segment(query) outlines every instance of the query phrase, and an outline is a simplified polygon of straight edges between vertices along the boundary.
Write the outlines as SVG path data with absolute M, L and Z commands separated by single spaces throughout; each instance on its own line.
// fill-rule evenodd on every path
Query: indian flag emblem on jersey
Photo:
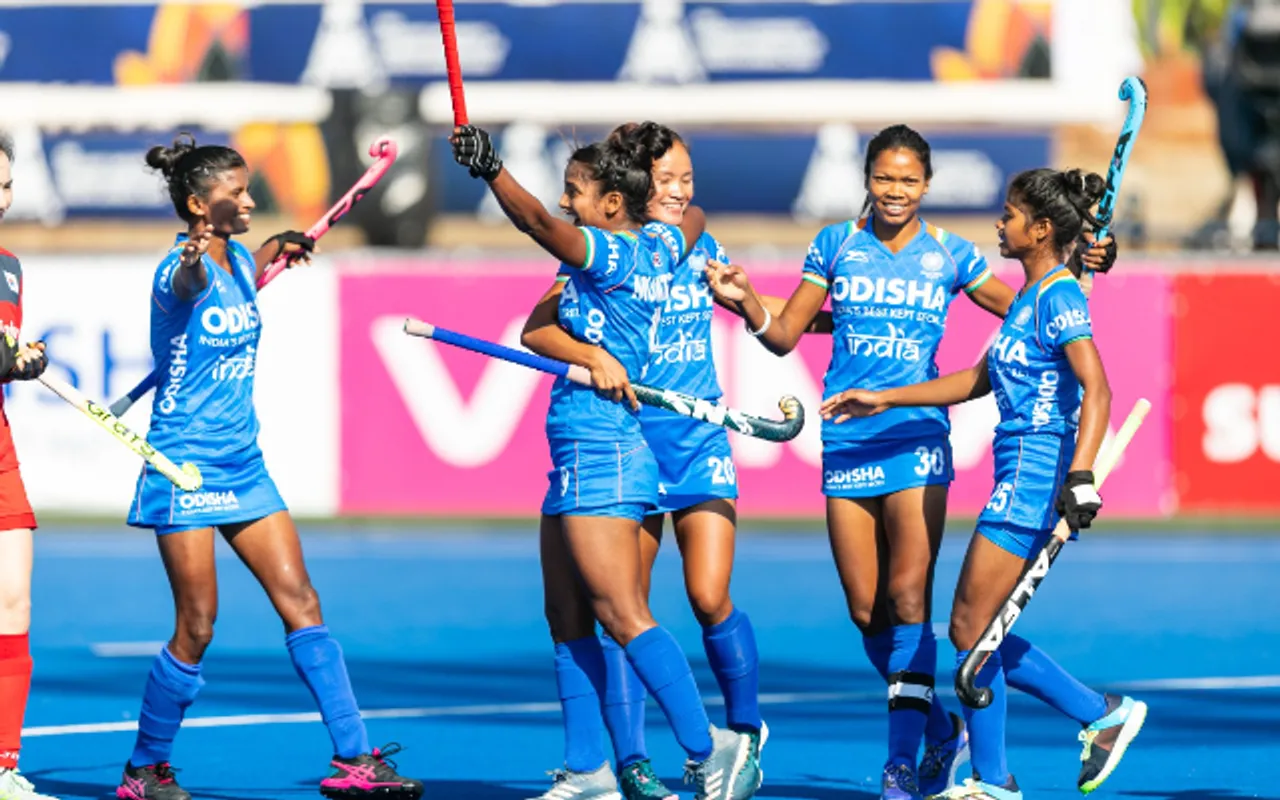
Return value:
M 9 287 L 15 294 L 19 293 L 19 282 L 17 276 L 8 270 L 4 271 L 6 282 Z

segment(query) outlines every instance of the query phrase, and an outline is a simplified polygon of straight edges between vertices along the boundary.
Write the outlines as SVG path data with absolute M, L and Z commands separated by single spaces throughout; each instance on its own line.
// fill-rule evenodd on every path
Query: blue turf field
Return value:
M 550 649 L 543 619 L 535 535 L 462 531 L 423 537 L 392 528 L 345 532 L 304 528 L 305 546 L 329 625 L 343 646 L 374 743 L 402 742 L 401 772 L 426 779 L 429 797 L 516 800 L 539 794 L 562 755 Z M 1280 798 L 1275 769 L 1280 760 L 1280 617 L 1275 600 L 1280 571 L 1280 539 L 1231 537 L 1098 534 L 1069 545 L 1017 627 L 1091 685 L 1127 690 L 1151 704 L 1149 721 L 1120 769 L 1095 796 L 1163 800 L 1230 800 L 1241 797 Z M 113 791 L 133 742 L 132 724 L 155 642 L 170 635 L 171 602 L 155 546 L 149 534 L 63 529 L 37 536 L 33 646 L 36 667 L 22 765 L 42 790 L 66 798 L 100 798 Z M 762 658 L 763 709 L 773 735 L 763 756 L 767 779 L 759 797 L 858 800 L 876 797 L 885 747 L 885 688 L 872 674 L 844 608 L 824 536 L 743 536 L 734 583 L 734 599 L 754 620 Z M 178 739 L 174 759 L 181 783 L 198 798 L 225 799 L 314 797 L 328 759 L 329 740 L 289 662 L 278 621 L 252 577 L 222 546 L 220 619 L 204 672 L 208 682 Z M 1029 799 L 1076 797 L 1077 727 L 1023 695 L 1011 699 L 1010 763 Z M 680 583 L 678 556 L 668 541 L 655 573 L 653 612 L 685 644 L 707 697 L 718 697 Z M 647 737 L 658 773 L 677 785 L 682 756 L 652 702 Z M 966 536 L 958 529 L 946 540 L 939 570 L 938 619 L 945 619 Z M 939 686 L 950 686 L 952 648 L 941 642 Z

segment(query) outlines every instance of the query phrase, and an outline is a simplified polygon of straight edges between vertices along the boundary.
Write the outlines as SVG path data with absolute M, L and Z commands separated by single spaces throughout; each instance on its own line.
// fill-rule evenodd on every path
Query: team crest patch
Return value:
M 1015 327 L 1022 327 L 1029 321 L 1032 315 L 1033 311 L 1030 306 L 1025 306 L 1019 311 L 1014 320 Z
M 4 271 L 7 286 L 8 285 L 12 292 L 17 293 L 20 291 L 18 278 L 15 274 L 7 270 Z
M 935 251 L 930 251 L 922 256 L 921 261 L 921 267 L 925 277 L 936 280 L 942 276 L 942 269 L 945 262 L 943 256 L 939 253 Z

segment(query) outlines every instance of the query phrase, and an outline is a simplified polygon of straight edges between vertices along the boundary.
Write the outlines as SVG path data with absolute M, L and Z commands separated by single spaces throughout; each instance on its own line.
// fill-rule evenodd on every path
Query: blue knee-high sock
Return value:
M 565 741 L 565 766 L 573 772 L 590 772 L 600 767 L 606 759 L 602 743 L 603 724 L 599 691 L 605 680 L 605 660 L 598 642 L 593 636 L 555 645 L 555 658 L 557 685 L 563 714 Z
M 1008 684 L 1033 696 L 1084 726 L 1106 715 L 1106 700 L 1101 694 L 1082 684 L 1045 653 L 1021 637 L 1010 634 L 1004 638 L 1000 651 Z
M 1009 778 L 1005 746 L 1005 733 L 1007 714 L 1007 694 L 1006 683 L 1000 650 L 992 653 L 974 681 L 978 687 L 990 687 L 993 694 L 992 703 L 987 707 L 980 710 L 962 706 L 970 741 L 972 768 L 975 776 L 986 782 L 997 785 L 1005 785 Z M 959 651 L 957 655 L 957 669 L 962 664 L 969 651 Z
M 866 654 L 879 675 L 887 681 L 890 673 L 889 666 L 890 657 L 893 650 L 893 633 L 891 628 L 873 636 L 863 636 L 863 644 Z M 935 692 L 932 697 L 925 732 L 926 741 L 935 744 L 949 739 L 955 733 L 951 717 Z M 936 655 L 936 638 L 929 623 L 925 623 L 926 628 L 921 637 L 928 636 L 933 642 L 932 646 Z
M 893 648 L 890 654 L 888 669 L 889 749 L 889 762 L 915 767 L 933 697 L 936 666 L 936 640 L 923 635 L 925 624 L 895 625 L 891 630 Z
M 613 744 L 617 771 L 648 758 L 644 734 L 646 693 L 644 686 L 628 659 L 626 651 L 607 633 L 603 633 L 599 639 L 603 648 L 605 669 L 604 722 Z
M 285 639 L 295 670 L 312 693 L 332 740 L 334 751 L 339 757 L 350 758 L 370 751 L 368 736 L 353 692 L 340 645 L 330 635 L 326 625 L 317 625 L 293 631 Z
M 734 607 L 730 615 L 718 624 L 703 628 L 703 641 L 709 664 L 725 699 L 727 724 L 730 729 L 741 731 L 746 729 L 759 730 L 762 725 L 758 702 L 759 680 L 759 658 L 753 628 L 747 615 Z
M 199 664 L 190 665 L 177 660 L 166 646 L 155 658 L 145 687 L 134 750 L 129 761 L 133 766 L 145 766 L 169 761 L 174 740 L 182 722 L 185 711 L 194 701 L 204 682 Z
M 654 627 L 633 639 L 624 649 L 629 660 L 649 694 L 653 696 L 666 716 L 678 742 L 693 761 L 704 761 L 713 751 L 709 721 L 687 659 L 675 639 L 663 627 Z

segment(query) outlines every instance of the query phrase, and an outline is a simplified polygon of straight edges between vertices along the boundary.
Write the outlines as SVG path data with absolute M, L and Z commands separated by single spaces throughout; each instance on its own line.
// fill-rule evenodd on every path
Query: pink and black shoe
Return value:
M 423 794 L 424 786 L 421 781 L 402 777 L 396 771 L 396 764 L 387 758 L 402 751 L 401 745 L 393 743 L 382 749 L 375 748 L 371 753 L 358 755 L 352 758 L 334 757 L 330 763 L 335 772 L 321 782 L 320 793 L 329 798 L 387 798 L 395 800 L 416 800 Z
M 137 767 L 127 763 L 125 767 L 121 785 L 116 790 L 116 797 L 122 800 L 191 800 L 191 795 L 178 785 L 174 776 L 174 770 L 167 761 L 156 764 Z

